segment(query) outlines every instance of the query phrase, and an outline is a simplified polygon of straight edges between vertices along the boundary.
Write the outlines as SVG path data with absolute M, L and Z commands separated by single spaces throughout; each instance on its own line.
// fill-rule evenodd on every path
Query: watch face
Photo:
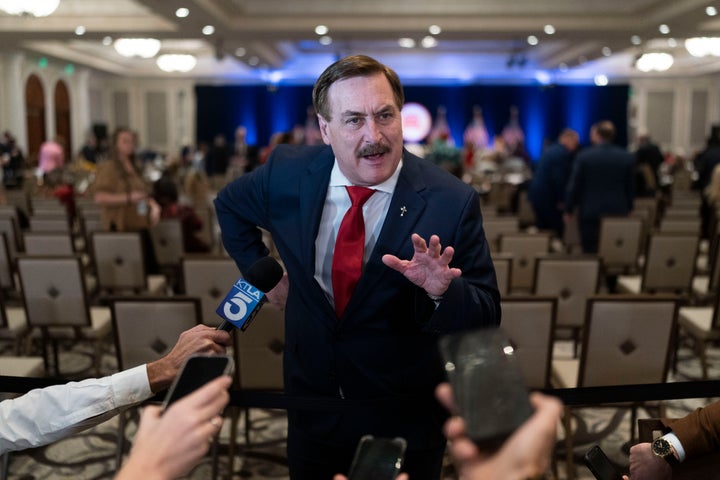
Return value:
M 671 446 L 668 441 L 662 438 L 658 438 L 653 442 L 652 446 L 652 450 L 654 454 L 660 457 L 665 457 L 671 454 Z

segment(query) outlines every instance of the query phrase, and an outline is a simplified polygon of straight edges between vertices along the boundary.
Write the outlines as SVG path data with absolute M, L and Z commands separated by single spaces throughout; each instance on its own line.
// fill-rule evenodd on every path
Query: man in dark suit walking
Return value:
M 215 203 L 225 247 L 243 272 L 267 252 L 258 226 L 270 232 L 287 274 L 268 297 L 285 308 L 286 342 L 284 353 L 285 390 L 288 394 L 343 399 L 348 405 L 342 412 L 288 411 L 288 462 L 292 479 L 330 479 L 334 473 L 347 473 L 360 436 L 403 437 L 408 441 L 405 468 L 413 480 L 439 479 L 445 442 L 441 427 L 447 413 L 434 399 L 434 388 L 445 377 L 436 343 L 441 334 L 500 323 L 500 308 L 496 280 L 483 228 L 477 192 L 450 174 L 403 149 L 401 109 L 405 98 L 397 73 L 373 59 L 361 55 L 342 58 L 326 69 L 316 82 L 312 96 L 325 146 L 278 145 L 264 166 L 236 180 L 219 193 Z M 347 242 L 344 217 L 357 215 L 361 211 L 360 230 L 350 240 L 360 240 L 359 277 L 354 288 L 343 281 L 337 263 L 351 263 L 352 253 L 339 247 Z M 358 187 L 370 187 L 363 199 L 350 201 Z
M 583 253 L 596 253 L 598 248 L 600 220 L 604 216 L 626 216 L 632 210 L 634 197 L 634 158 L 632 154 L 612 143 L 615 136 L 615 128 L 611 121 L 601 121 L 592 126 L 590 132 L 592 146 L 580 152 L 575 159 L 568 183 L 565 205 L 565 221 L 569 221 L 571 215 L 578 214 L 578 225 L 581 239 Z

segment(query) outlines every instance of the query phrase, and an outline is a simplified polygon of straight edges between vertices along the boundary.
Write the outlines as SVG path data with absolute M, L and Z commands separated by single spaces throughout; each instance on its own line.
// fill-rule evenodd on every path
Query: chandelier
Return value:
M 162 43 L 158 40 L 153 38 L 119 38 L 114 43 L 114 48 L 119 54 L 125 57 L 130 57 L 153 58 L 159 51 Z
M 720 38 L 716 37 L 695 37 L 686 39 L 685 44 L 687 50 L 693 57 L 703 57 L 709 55 L 716 56 L 720 56 Z
M 43 17 L 52 14 L 57 8 L 59 4 L 59 0 L 0 0 L 0 9 L 11 15 L 26 15 L 36 17 Z
M 650 53 L 644 53 L 636 60 L 635 65 L 639 70 L 644 72 L 657 71 L 666 71 L 673 65 L 674 59 L 671 54 L 662 52 L 654 52 Z
M 193 69 L 197 63 L 195 56 L 187 54 L 163 54 L 158 57 L 156 61 L 159 68 L 164 71 L 169 73 L 176 72 L 187 72 Z

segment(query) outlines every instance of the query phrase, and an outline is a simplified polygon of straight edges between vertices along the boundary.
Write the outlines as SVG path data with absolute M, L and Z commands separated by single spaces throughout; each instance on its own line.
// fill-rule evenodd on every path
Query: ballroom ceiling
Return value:
M 610 82 L 625 82 L 631 77 L 706 75 L 720 71 L 719 57 L 690 57 L 683 44 L 686 37 L 720 35 L 720 15 L 708 16 L 707 7 L 720 7 L 720 3 L 707 0 L 425 0 L 181 0 L 60 0 L 60 7 L 50 16 L 41 18 L 12 16 L 0 12 L 0 50 L 9 51 L 23 50 L 36 57 L 44 56 L 51 61 L 83 65 L 114 75 L 148 77 L 179 76 L 220 83 L 267 82 L 311 83 L 332 60 L 353 52 L 372 55 L 396 69 L 405 83 L 451 82 L 590 83 L 596 75 L 606 75 Z M 163 73 L 152 59 L 124 58 L 115 51 L 110 41 L 122 37 L 153 37 L 162 40 L 161 53 L 191 53 L 199 59 L 196 67 L 188 73 Z M 662 73 L 643 73 L 632 67 L 641 52 L 670 52 L 676 59 L 671 69 Z M 332 43 L 322 44 L 315 26 L 325 25 Z M 180 6 L 189 9 L 189 16 L 179 19 L 175 12 Z M 201 33 L 205 25 L 212 25 L 216 31 L 209 35 Z M 399 38 L 416 43 L 413 47 L 400 47 Z M 425 36 L 437 44 L 428 48 L 421 46 Z M 431 36 L 429 26 L 438 25 L 442 31 Z M 77 26 L 85 27 L 84 35 L 75 34 Z M 670 32 L 661 34 L 660 25 L 666 25 Z

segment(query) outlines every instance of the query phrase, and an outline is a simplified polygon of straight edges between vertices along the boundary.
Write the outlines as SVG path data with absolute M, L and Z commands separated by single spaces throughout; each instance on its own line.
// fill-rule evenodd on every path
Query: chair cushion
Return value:
M 720 331 L 712 330 L 713 311 L 713 307 L 681 307 L 679 311 L 678 323 L 692 335 L 701 339 L 705 339 L 720 338 Z
M 2 356 L 0 359 L 0 374 L 9 376 L 30 377 L 43 377 L 45 373 L 43 358 L 41 357 L 28 357 Z
M 553 385 L 557 388 L 573 388 L 577 387 L 577 383 L 579 371 L 579 359 L 555 359 L 552 363 L 552 376 L 551 380 Z
M 638 275 L 639 276 L 619 276 L 617 282 L 617 288 L 620 293 L 630 293 L 639 294 L 641 291 L 641 285 L 642 277 Z

